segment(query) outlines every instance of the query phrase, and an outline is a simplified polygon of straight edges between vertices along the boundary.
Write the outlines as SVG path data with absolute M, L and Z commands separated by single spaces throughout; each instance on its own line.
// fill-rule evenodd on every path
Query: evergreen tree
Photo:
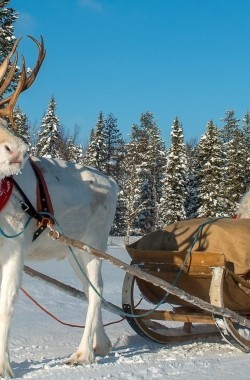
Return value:
M 145 154 L 142 154 L 142 161 L 140 174 L 139 178 L 141 178 L 142 184 L 142 188 L 141 201 L 143 202 L 147 201 L 144 208 L 140 214 L 139 218 L 147 223 L 144 227 L 144 232 L 151 232 L 159 227 L 160 209 L 160 200 L 162 196 L 162 190 L 164 171 L 164 167 L 166 163 L 166 150 L 161 135 L 160 131 L 153 118 L 153 114 L 147 112 L 141 116 L 141 126 L 146 133 L 146 138 L 142 138 L 147 147 Z
M 244 115 L 243 120 L 243 138 L 245 149 L 246 154 L 245 161 L 246 165 L 245 180 L 245 186 L 248 191 L 250 188 L 250 113 L 249 111 Z
M 0 64 L 10 52 L 16 40 L 16 38 L 13 33 L 14 33 L 14 24 L 18 18 L 18 13 L 13 8 L 7 7 L 11 0 L 4 0 L 0 2 Z M 11 83 L 9 87 L 4 91 L 7 93 L 11 92 L 15 89 L 19 79 L 20 75 L 20 69 L 17 67 Z
M 250 112 L 248 111 L 247 111 L 243 118 L 243 134 L 245 145 L 249 153 L 250 153 Z
M 197 210 L 198 198 L 197 200 L 198 187 L 196 177 L 197 169 L 198 165 L 197 154 L 197 144 L 196 139 L 192 141 L 187 143 L 186 146 L 187 158 L 188 176 L 187 199 L 185 208 L 186 208 L 187 215 L 187 219 L 192 219 L 197 217 Z
M 74 162 L 81 164 L 83 155 L 83 148 L 81 144 L 79 144 L 75 146 L 75 149 Z
M 162 187 L 163 169 L 165 162 L 165 147 L 160 134 L 160 131 L 153 118 L 153 114 L 149 112 L 145 112 L 141 116 L 139 125 L 133 125 L 131 135 L 137 150 L 136 156 L 137 162 L 138 185 L 137 186 L 138 196 L 136 208 L 139 210 L 134 222 L 134 227 L 136 232 L 142 234 L 148 233 L 155 230 L 159 225 L 159 204 L 161 196 Z
M 219 133 L 217 128 L 211 120 L 207 125 L 207 130 L 200 140 L 197 151 L 197 157 L 199 165 L 198 173 L 196 173 L 196 177 L 198 185 L 198 204 L 197 217 L 218 217 L 223 216 L 223 212 L 225 205 L 223 187 L 223 181 L 224 163 L 222 151 L 222 144 L 219 137 Z
M 122 164 L 125 154 L 125 143 L 119 130 L 117 124 L 117 119 L 112 115 L 114 114 L 109 114 L 104 121 L 104 127 L 106 139 L 105 143 L 106 147 L 105 173 L 113 178 L 121 189 L 124 177 L 123 165 Z M 111 235 L 123 235 L 125 232 L 125 224 L 124 220 L 125 210 L 125 203 L 121 192 L 119 192 L 116 207 L 116 212 L 113 225 L 112 224 Z
M 28 119 L 26 115 L 27 114 L 22 113 L 22 112 L 19 106 L 15 108 L 13 113 L 14 121 L 15 125 L 17 129 L 17 133 L 19 137 L 23 139 L 28 145 L 31 145 L 31 143 L 30 128 L 28 124 Z
M 104 126 L 104 119 L 103 114 L 104 113 L 100 112 L 98 118 L 95 131 L 91 133 L 89 145 L 85 154 L 84 158 L 84 162 L 88 165 L 94 167 L 95 167 L 100 170 L 105 171 L 106 157 L 107 157 L 106 152 L 106 136 Z
M 62 143 L 62 139 L 60 135 L 60 122 L 58 117 L 56 114 L 56 104 L 54 96 L 52 96 L 48 106 L 48 108 L 41 122 L 40 131 L 38 135 L 38 142 L 36 146 L 36 155 L 41 156 L 45 156 L 55 158 L 62 158 L 61 150 L 63 149 L 61 147 Z
M 92 157 L 94 157 L 94 148 L 95 132 L 94 128 L 91 128 L 90 133 L 88 144 L 82 159 L 82 163 L 83 165 L 87 165 L 92 166 Z
M 186 205 L 188 194 L 187 189 L 188 179 L 188 175 L 187 154 L 182 127 L 177 117 L 176 117 L 173 124 L 171 134 L 171 144 L 167 156 L 167 163 L 165 167 L 165 173 L 161 203 L 161 217 L 160 222 L 162 226 L 181 220 L 186 219 Z
M 72 137 L 73 136 L 70 136 L 67 142 L 66 146 L 65 155 L 64 159 L 69 162 L 77 163 L 81 163 L 80 162 L 82 158 L 82 149 L 81 145 L 75 145 L 74 140 Z
M 117 124 L 117 120 L 111 112 L 104 121 L 104 133 L 106 137 L 105 141 L 106 151 L 106 159 L 104 165 L 104 170 L 106 174 L 114 178 L 118 182 L 122 174 L 121 171 L 121 161 L 123 157 L 124 151 L 124 147 L 125 143 L 119 130 Z
M 242 131 L 236 130 L 234 136 L 234 138 L 227 143 L 226 152 L 225 175 L 225 181 L 224 192 L 226 208 L 226 212 L 228 216 L 233 216 L 237 208 L 239 201 L 243 195 L 246 191 L 245 174 L 246 176 L 246 158 L 247 156 Z
M 138 145 L 136 140 L 132 139 L 130 143 L 125 146 L 125 153 L 124 158 L 122 162 L 122 169 L 124 174 L 120 182 L 121 189 L 119 195 L 118 201 L 119 205 L 117 220 L 119 217 L 119 223 L 115 224 L 116 233 L 117 235 L 121 234 L 126 236 L 126 245 L 129 241 L 129 236 L 137 233 L 134 227 L 134 221 L 136 217 L 140 210 L 143 206 L 140 202 L 140 191 L 138 171 L 140 170 L 140 167 L 138 153 Z
M 220 133 L 221 139 L 223 143 L 227 143 L 228 142 L 234 138 L 235 131 L 239 129 L 239 119 L 235 118 L 234 113 L 235 115 L 235 111 L 233 110 L 227 110 L 223 119 L 220 119 L 225 123 L 220 131 Z
M 12 8 L 7 8 L 10 2 L 10 0 L 2 0 L 0 4 L 0 61 L 4 61 L 2 60 L 8 55 L 12 48 L 16 39 L 14 35 L 13 36 L 14 30 L 13 24 L 17 21 L 18 17 L 18 13 Z

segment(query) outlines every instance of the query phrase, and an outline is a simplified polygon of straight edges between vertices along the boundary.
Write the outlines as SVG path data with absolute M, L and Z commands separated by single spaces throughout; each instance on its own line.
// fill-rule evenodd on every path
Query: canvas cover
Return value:
M 157 255 L 163 256 L 170 254 L 170 251 L 188 251 L 193 244 L 192 252 L 200 252 L 201 256 L 201 263 L 203 259 L 202 252 L 221 252 L 225 258 L 225 264 L 236 274 L 245 279 L 249 279 L 250 265 L 250 219 L 235 219 L 225 218 L 216 220 L 206 219 L 195 219 L 177 222 L 168 226 L 163 230 L 154 232 L 146 235 L 126 248 L 133 258 L 136 253 L 137 261 L 141 253 L 145 260 L 144 252 L 147 251 L 150 257 Z M 239 285 L 236 280 L 229 275 L 225 277 L 224 294 L 225 307 L 235 310 L 250 310 L 250 296 Z M 201 272 L 194 276 L 184 272 L 176 286 L 204 300 L 209 302 L 209 291 L 211 280 L 207 274 L 204 277 Z M 141 280 L 137 281 L 142 294 L 150 301 L 156 303 L 160 301 L 164 295 L 163 290 L 151 284 Z M 164 267 L 164 273 L 154 273 L 158 276 L 172 284 L 176 275 L 170 270 L 168 270 L 168 265 Z M 174 296 L 170 296 L 167 301 L 175 304 L 186 305 Z M 195 237 L 197 240 L 193 246 Z
M 225 256 L 226 261 L 233 263 L 235 274 L 242 274 L 250 270 L 250 219 L 238 219 L 225 218 L 216 220 L 206 219 L 195 219 L 177 222 L 165 227 L 164 230 L 154 232 L 147 235 L 140 239 L 136 244 L 137 249 L 144 249 L 178 251 L 185 251 L 189 249 L 200 226 L 203 226 L 198 239 L 193 248 L 194 251 L 207 251 L 222 252 Z

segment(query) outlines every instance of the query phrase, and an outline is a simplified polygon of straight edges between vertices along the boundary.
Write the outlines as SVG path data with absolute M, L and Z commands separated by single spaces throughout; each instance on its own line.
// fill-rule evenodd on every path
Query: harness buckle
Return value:
M 40 222 L 39 221 L 39 226 L 41 227 L 43 226 L 44 228 L 49 227 L 51 227 L 52 224 L 50 219 L 45 217 L 44 219 L 44 216 Z
M 25 203 L 22 201 L 21 203 L 21 207 L 24 212 L 27 212 L 29 210 L 29 206 Z

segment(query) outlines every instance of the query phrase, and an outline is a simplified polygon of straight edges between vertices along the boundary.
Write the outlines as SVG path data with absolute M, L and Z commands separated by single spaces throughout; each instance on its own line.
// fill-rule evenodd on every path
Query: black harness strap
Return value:
M 23 201 L 21 201 L 21 206 L 22 210 L 35 219 L 39 222 L 43 221 L 42 220 L 42 217 L 37 211 L 31 203 L 26 195 L 18 184 L 14 179 L 13 177 L 8 177 L 8 180 L 11 181 L 16 188 L 19 192 L 23 199 Z
M 14 179 L 12 176 L 7 178 L 11 181 L 18 191 L 23 199 L 21 202 L 21 207 L 23 211 L 33 218 L 37 220 L 38 224 L 38 227 L 36 231 L 33 236 L 33 241 L 37 239 L 43 231 L 47 228 L 48 224 L 53 224 L 53 220 L 51 218 L 42 216 L 35 208 L 30 201 L 22 189 Z M 49 206 L 47 202 L 47 196 L 44 187 L 37 169 L 34 163 L 30 159 L 31 166 L 35 174 L 39 191 L 41 210 L 43 212 L 47 212 L 50 210 Z
M 34 234 L 33 238 L 33 242 L 37 237 L 41 236 L 40 235 L 45 229 L 47 227 L 47 219 L 45 220 L 37 211 L 31 203 L 26 195 L 21 188 L 13 178 L 14 177 L 8 177 L 8 180 L 10 180 L 19 192 L 23 199 L 23 201 L 21 201 L 21 209 L 33 218 L 37 220 L 40 226 L 38 228 Z

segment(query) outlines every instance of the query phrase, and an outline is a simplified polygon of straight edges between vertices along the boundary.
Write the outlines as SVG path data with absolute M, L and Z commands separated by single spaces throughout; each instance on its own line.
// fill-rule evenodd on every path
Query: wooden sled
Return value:
M 57 231 L 52 230 L 49 234 L 51 238 L 58 241 L 67 246 L 72 246 L 101 260 L 108 262 L 126 272 L 123 285 L 122 298 L 123 311 L 127 314 L 126 318 L 133 329 L 140 335 L 161 344 L 189 341 L 194 339 L 208 337 L 219 334 L 229 342 L 243 351 L 250 352 L 250 285 L 248 281 L 248 272 L 242 277 L 232 272 L 233 267 L 232 262 L 226 261 L 225 256 L 221 252 L 201 251 L 193 251 L 186 256 L 186 252 L 175 251 L 138 249 L 137 242 L 126 247 L 133 260 L 130 265 L 104 252 L 91 247 L 85 243 L 71 238 L 61 234 Z
M 244 351 L 250 352 L 250 330 L 236 322 L 231 318 L 225 317 L 208 312 L 172 294 L 168 294 L 162 289 L 152 284 L 127 273 L 124 279 L 122 295 L 123 310 L 130 314 L 127 320 L 133 329 L 140 335 L 161 344 L 180 342 L 221 334 L 227 341 Z M 140 269 L 145 272 L 158 277 L 192 295 L 221 308 L 227 308 L 246 318 L 250 318 L 250 283 L 226 268 L 232 264 L 226 262 L 224 255 L 220 252 L 194 251 L 189 255 L 185 252 L 160 250 L 142 250 L 137 248 L 137 242 L 126 247 L 132 259 L 130 265 Z

